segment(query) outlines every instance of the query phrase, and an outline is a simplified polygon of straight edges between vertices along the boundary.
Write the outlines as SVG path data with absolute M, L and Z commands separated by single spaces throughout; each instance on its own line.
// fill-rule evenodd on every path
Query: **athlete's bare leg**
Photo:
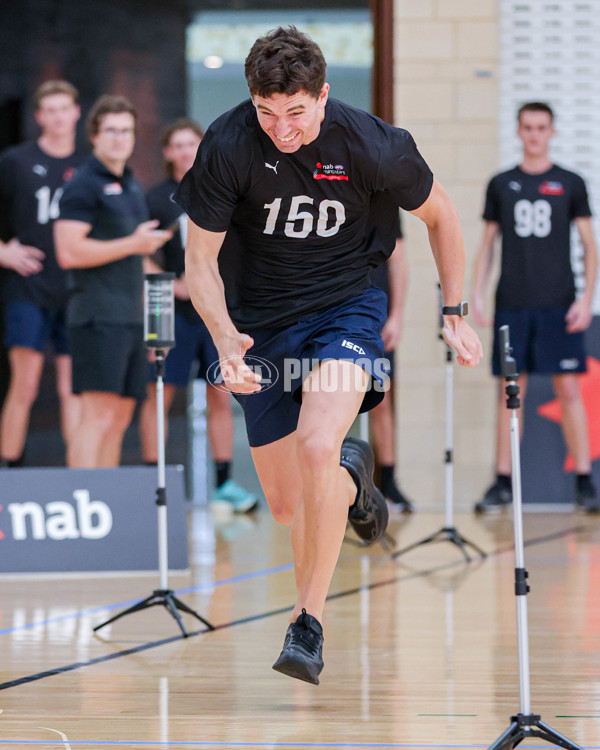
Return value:
M 30 416 L 31 408 L 37 396 L 44 362 L 44 355 L 30 348 L 16 346 L 9 349 L 9 358 L 11 373 L 9 388 L 1 415 L 0 446 L 0 453 L 3 460 L 16 461 L 21 457 L 24 449 Z
M 552 381 L 555 393 L 561 405 L 563 434 L 569 450 L 574 457 L 576 473 L 581 474 L 591 474 L 591 465 L 587 418 L 585 407 L 581 394 L 578 375 L 572 373 L 553 375 Z
M 374 450 L 376 455 L 378 464 L 388 466 L 395 464 L 395 430 L 393 410 L 393 402 L 392 393 L 393 383 L 390 383 L 390 389 L 386 392 L 382 401 L 369 412 L 369 419 L 372 436 Z
M 505 390 L 506 382 L 503 378 L 498 378 L 499 386 L 497 408 L 496 439 L 496 473 L 502 475 L 511 475 L 511 466 L 512 464 L 510 442 L 510 420 L 511 412 L 506 405 L 506 394 Z M 527 374 L 521 374 L 517 381 L 520 387 L 520 397 L 521 405 L 517 413 L 519 418 L 520 436 L 522 437 L 524 425 L 523 414 L 523 409 L 527 386 Z
M 324 604 L 342 543 L 350 505 L 354 502 L 357 490 L 353 480 L 339 462 L 342 442 L 357 414 L 370 377 L 354 363 L 329 359 L 308 376 L 303 386 L 303 401 L 296 433 L 268 445 L 251 450 L 263 489 L 276 521 L 292 524 L 292 542 L 296 572 L 297 600 L 290 619 L 294 621 L 303 608 L 321 622 Z M 329 378 L 329 382 L 349 383 L 350 387 L 328 392 L 319 389 L 318 384 L 323 377 Z
M 231 461 L 233 453 L 234 425 L 230 393 L 219 389 L 207 383 L 206 390 L 207 412 L 207 431 L 212 457 L 215 462 L 224 462 Z
M 140 410 L 139 423 L 139 431 L 142 454 L 143 461 L 148 464 L 157 463 L 158 457 L 157 419 L 156 396 L 156 383 L 147 383 L 147 396 Z M 176 386 L 169 384 L 164 384 L 163 392 L 164 396 L 165 428 L 165 443 L 168 435 L 168 414 L 174 399 L 176 391 Z
M 80 423 L 75 432 L 68 451 L 68 465 L 72 468 L 97 468 L 118 466 L 123 436 L 131 420 L 135 406 L 135 400 L 131 398 L 124 398 L 114 393 L 95 391 L 81 393 L 82 414 Z
M 77 395 L 73 394 L 72 387 L 72 363 L 70 355 L 55 355 L 55 362 L 56 380 L 57 392 L 59 397 L 61 414 L 61 428 L 64 442 L 67 447 L 76 429 L 79 424 L 81 416 L 81 398 Z

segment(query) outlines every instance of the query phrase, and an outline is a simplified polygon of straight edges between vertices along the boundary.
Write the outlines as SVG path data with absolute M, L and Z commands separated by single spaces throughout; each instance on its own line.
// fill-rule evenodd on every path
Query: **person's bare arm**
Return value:
M 465 264 L 465 256 L 463 239 L 457 212 L 446 192 L 435 179 L 429 197 L 419 208 L 411 212 L 422 220 L 428 228 L 430 244 L 438 271 L 444 305 L 453 306 L 457 305 L 462 301 Z M 457 353 L 457 361 L 464 366 L 476 366 L 483 355 L 481 343 L 477 335 L 464 318 L 456 315 L 445 315 L 442 333 L 445 340 Z
M 591 322 L 592 316 L 591 306 L 592 304 L 597 272 L 597 251 L 593 231 L 591 217 L 579 217 L 574 220 L 583 246 L 584 255 L 585 288 L 582 295 L 571 304 L 566 316 L 566 330 L 571 333 L 582 331 L 588 328 Z
M 233 391 L 240 393 L 252 393 L 260 390 L 260 376 L 252 371 L 244 361 L 244 355 L 254 342 L 251 337 L 238 331 L 230 317 L 227 309 L 223 283 L 218 268 L 218 255 L 225 237 L 225 232 L 211 232 L 201 228 L 188 218 L 188 227 L 186 249 L 186 278 L 191 299 L 195 308 L 207 326 L 219 354 L 222 374 L 226 385 Z
M 13 238 L 7 243 L 0 242 L 0 265 L 15 271 L 23 276 L 28 276 L 39 272 L 43 269 L 44 252 L 35 247 L 21 244 L 17 238 Z
M 133 255 L 151 255 L 172 236 L 171 232 L 156 229 L 158 221 L 154 220 L 141 223 L 131 235 L 111 240 L 100 240 L 89 238 L 88 235 L 92 227 L 89 223 L 75 220 L 59 219 L 54 223 L 54 236 L 56 255 L 59 264 L 63 269 L 97 267 Z
M 480 326 L 488 326 L 493 322 L 485 316 L 484 308 L 485 302 L 485 292 L 490 273 L 493 263 L 495 241 L 499 231 L 499 225 L 495 222 L 487 221 L 485 224 L 482 239 L 475 258 L 472 283 L 472 305 L 473 319 L 476 324 Z
M 392 351 L 398 344 L 402 335 L 403 315 L 408 276 L 408 270 L 405 255 L 403 238 L 397 238 L 394 249 L 387 262 L 389 282 L 389 313 L 382 330 L 382 335 L 385 351 Z

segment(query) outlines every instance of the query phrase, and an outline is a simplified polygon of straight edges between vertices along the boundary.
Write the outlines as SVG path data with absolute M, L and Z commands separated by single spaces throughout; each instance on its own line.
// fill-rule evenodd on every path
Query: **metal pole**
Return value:
M 453 362 L 452 351 L 448 346 L 446 357 L 446 440 L 445 463 L 445 528 L 453 528 Z
M 519 420 L 516 409 L 512 409 L 510 418 L 513 506 L 515 547 L 515 563 L 517 571 L 525 569 L 522 511 L 522 501 L 520 461 L 520 439 Z M 521 713 L 528 716 L 531 712 L 530 689 L 530 679 L 527 600 L 526 594 L 517 594 L 517 622 L 519 665 L 520 704 Z
M 157 361 L 157 382 L 156 391 L 158 458 L 157 462 L 158 472 L 158 489 L 157 494 L 158 516 L 158 547 L 159 569 L 160 587 L 163 591 L 168 589 L 168 563 L 167 530 L 166 484 L 165 473 L 165 429 L 164 406 L 164 387 L 163 376 L 164 354 L 161 350 L 156 353 Z

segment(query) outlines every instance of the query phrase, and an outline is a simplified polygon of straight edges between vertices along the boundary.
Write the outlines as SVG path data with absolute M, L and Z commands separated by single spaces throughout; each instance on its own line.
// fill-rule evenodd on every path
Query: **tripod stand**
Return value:
M 510 356 L 509 327 L 504 325 L 500 330 L 501 343 L 502 372 L 506 382 L 507 408 L 511 410 L 510 425 L 515 552 L 515 593 L 517 600 L 517 622 L 520 696 L 520 712 L 511 718 L 511 723 L 504 733 L 487 750 L 512 750 L 525 739 L 531 737 L 540 738 L 556 746 L 572 750 L 582 750 L 579 746 L 562 735 L 541 720 L 541 715 L 531 713 L 528 628 L 527 595 L 530 589 L 527 581 L 529 573 L 525 570 L 522 513 L 519 418 L 516 412 L 520 405 L 518 378 L 515 360 Z
M 144 284 L 144 338 L 147 347 L 155 352 L 157 429 L 157 459 L 158 481 L 156 496 L 158 519 L 158 546 L 159 580 L 160 588 L 153 591 L 151 595 L 93 628 L 94 632 L 126 615 L 157 605 L 163 605 L 178 623 L 184 637 L 188 635 L 178 611 L 189 613 L 206 625 L 209 630 L 215 630 L 214 626 L 176 597 L 173 591 L 168 588 L 168 563 L 167 506 L 165 470 L 165 432 L 164 385 L 165 361 L 167 350 L 175 345 L 174 316 L 174 296 L 173 281 L 176 274 L 169 272 L 153 274 L 146 274 Z
M 445 469 L 445 522 L 443 527 L 436 532 L 392 554 L 394 559 L 420 546 L 431 543 L 447 541 L 456 546 L 462 553 L 466 562 L 471 562 L 472 559 L 467 549 L 470 548 L 483 558 L 488 556 L 479 546 L 465 538 L 454 526 L 453 515 L 453 492 L 454 488 L 453 473 L 453 378 L 454 374 L 453 361 L 453 349 L 445 343 L 446 420 L 445 425 L 445 437 L 446 445 L 444 457 Z M 444 322 L 440 319 L 440 327 L 439 338 L 443 339 L 441 331 Z
M 168 557 L 167 534 L 167 502 L 165 480 L 165 435 L 164 412 L 164 375 L 165 351 L 157 348 L 156 353 L 155 366 L 157 379 L 156 390 L 158 451 L 158 482 L 156 494 L 156 500 L 158 516 L 158 540 L 159 580 L 160 588 L 153 591 L 151 595 L 133 605 L 93 628 L 94 632 L 126 615 L 157 605 L 163 605 L 178 623 L 184 637 L 189 635 L 183 624 L 179 611 L 185 612 L 195 617 L 207 626 L 208 630 L 214 630 L 214 626 L 182 601 L 176 597 L 173 591 L 168 588 Z

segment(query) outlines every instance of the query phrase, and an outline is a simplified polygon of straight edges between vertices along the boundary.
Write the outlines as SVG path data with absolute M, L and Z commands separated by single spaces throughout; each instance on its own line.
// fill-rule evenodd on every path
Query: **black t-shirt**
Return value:
M 79 150 L 64 158 L 52 157 L 45 153 L 36 142 L 29 142 L 7 149 L 0 158 L 0 237 L 5 242 L 16 237 L 22 244 L 36 247 L 44 252 L 43 269 L 38 273 L 25 277 L 15 272 L 8 272 L 3 296 L 5 301 L 26 301 L 47 309 L 58 309 L 66 303 L 66 273 L 58 265 L 55 256 L 53 238 L 53 224 L 58 215 L 58 206 L 64 184 L 70 179 L 85 157 Z
M 371 265 L 368 231 L 370 199 L 376 192 L 385 191 L 405 210 L 417 209 L 428 197 L 434 178 L 408 132 L 391 126 L 373 116 L 329 98 L 318 137 L 292 154 L 281 153 L 260 127 L 251 101 L 247 101 L 215 120 L 201 142 L 194 166 L 184 177 L 174 198 L 198 226 L 210 231 L 227 233 L 219 258 L 229 312 L 237 327 L 262 328 L 284 327 L 349 298 L 370 286 L 369 272 Z
M 375 229 L 372 242 L 382 242 L 382 236 L 385 243 L 386 260 L 391 253 L 388 248 L 391 246 L 393 252 L 396 240 L 403 238 L 400 217 L 397 205 L 391 200 L 379 201 L 376 195 L 376 200 L 371 202 L 371 219 Z M 390 290 L 389 267 L 385 260 L 371 270 L 371 280 L 374 285 L 380 288 L 386 293 L 389 302 Z
M 494 177 L 488 185 L 483 219 L 499 224 L 502 240 L 501 272 L 496 294 L 496 306 L 500 309 L 542 309 L 568 307 L 575 298 L 575 288 L 570 256 L 570 224 L 574 218 L 591 216 L 585 183 L 579 175 L 554 165 L 542 174 L 529 174 L 517 167 Z
M 140 223 L 149 219 L 145 198 L 141 188 L 127 166 L 122 176 L 113 175 L 96 157 L 90 156 L 65 188 L 60 204 L 60 218 L 92 224 L 88 238 L 99 240 L 109 240 L 121 238 L 132 234 Z M 70 270 L 70 296 L 67 308 L 67 323 L 72 326 L 85 324 L 93 321 L 105 323 L 143 323 L 143 272 L 141 255 L 132 255 L 100 266 Z
M 185 272 L 185 249 L 187 229 L 187 216 L 173 199 L 174 194 L 178 186 L 177 180 L 171 178 L 167 178 L 150 189 L 146 196 L 150 217 L 159 220 L 159 229 L 166 229 L 178 221 L 179 229 L 174 232 L 173 237 L 160 250 L 156 257 L 157 262 L 165 271 L 174 272 L 178 278 Z M 175 299 L 175 311 L 184 315 L 191 321 L 197 321 L 199 317 L 191 301 Z

